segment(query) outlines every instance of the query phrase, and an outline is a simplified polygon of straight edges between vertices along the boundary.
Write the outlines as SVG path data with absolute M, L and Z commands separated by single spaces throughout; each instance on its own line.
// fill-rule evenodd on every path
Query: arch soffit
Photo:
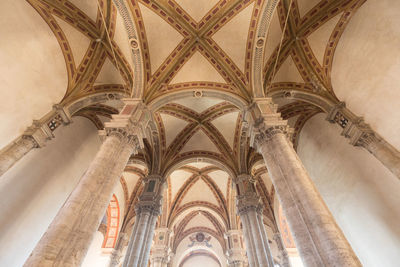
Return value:
M 215 261 L 221 266 L 221 261 L 217 254 L 212 250 L 209 248 L 203 248 L 199 249 L 195 248 L 189 248 L 182 253 L 182 255 L 178 261 L 178 267 L 183 267 L 183 264 L 188 260 L 193 257 L 198 256 L 207 256 L 214 260 Z
M 220 263 L 218 258 L 217 258 L 212 254 L 207 251 L 193 251 L 192 253 L 185 256 L 181 261 L 178 266 L 178 267 L 182 267 L 185 262 L 194 257 L 199 256 L 205 256 L 210 258 L 219 264 L 220 267 L 221 265 L 221 263 Z
M 134 68 L 134 78 L 132 90 L 130 97 L 135 98 L 142 98 L 143 95 L 145 79 L 144 78 L 144 72 L 142 48 L 140 45 L 139 37 L 133 17 L 130 11 L 130 8 L 126 6 L 127 1 L 121 0 L 113 0 L 114 3 L 123 20 L 124 26 L 130 43 L 131 49 L 131 58 Z
M 301 90 L 290 88 L 282 88 L 282 89 L 272 91 L 267 95 L 273 99 L 276 99 L 283 98 L 302 101 L 313 105 L 314 106 L 318 107 L 326 113 L 329 113 L 334 106 L 339 102 L 320 95 L 316 93 L 303 91 Z
M 252 59 L 251 80 L 252 88 L 254 97 L 264 97 L 263 82 L 263 68 L 265 44 L 268 30 L 271 22 L 274 11 L 278 3 L 278 0 L 273 0 L 271 1 L 264 1 L 261 13 L 262 14 L 258 22 L 256 33 L 256 44 L 252 52 Z
M 195 97 L 196 92 L 200 92 L 201 96 L 199 97 L 206 97 L 219 99 L 224 100 L 236 106 L 239 110 L 243 111 L 247 109 L 248 102 L 240 96 L 230 93 L 218 90 L 219 89 L 210 89 L 201 87 L 203 88 L 200 90 L 187 89 L 180 91 L 173 92 L 164 94 L 154 99 L 150 102 L 148 104 L 149 109 L 153 111 L 157 111 L 165 105 L 175 100 L 186 98 Z
M 227 220 L 229 216 L 228 211 L 228 202 L 225 198 L 223 194 L 212 178 L 207 175 L 207 170 L 201 172 L 199 169 L 199 174 L 193 174 L 181 187 L 174 197 L 171 204 L 171 208 L 168 215 L 168 221 L 170 226 L 177 220 L 184 211 L 197 204 L 201 205 L 201 203 L 211 207 L 215 205 L 205 201 L 200 201 L 190 202 L 184 205 L 180 204 L 192 186 L 200 179 L 204 181 L 209 188 L 209 190 L 213 193 L 219 204 L 219 206 L 216 206 L 218 211 L 216 213 L 222 220 L 223 223 L 227 228 L 229 224 Z M 214 171 L 216 168 L 211 168 L 213 169 L 209 171 Z
M 198 157 L 182 158 L 179 160 L 174 162 L 167 167 L 163 173 L 163 177 L 169 177 L 174 171 L 179 169 L 190 163 L 202 162 L 211 164 L 215 165 L 219 169 L 228 173 L 230 177 L 236 177 L 236 173 L 235 170 L 226 165 L 225 162 L 222 161 L 218 159 L 210 157 L 206 155 L 204 156 Z
M 225 228 L 229 229 L 229 225 L 227 221 L 228 219 L 223 216 L 223 213 L 221 209 L 215 205 L 208 202 L 202 201 L 193 201 L 195 202 L 190 202 L 183 205 L 177 209 L 177 211 L 175 215 L 171 217 L 169 222 L 168 223 L 169 227 L 174 225 L 179 222 L 180 218 L 185 216 L 192 211 L 196 210 L 198 211 L 199 209 L 207 211 L 210 213 L 219 216 L 213 216 L 216 218 L 220 218 L 220 222 L 222 222 Z

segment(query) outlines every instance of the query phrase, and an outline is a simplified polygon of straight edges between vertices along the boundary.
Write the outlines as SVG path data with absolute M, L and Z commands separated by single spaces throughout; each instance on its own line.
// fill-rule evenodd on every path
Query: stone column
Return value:
M 252 140 L 263 157 L 272 181 L 294 237 L 298 249 L 306 266 L 362 266 L 325 204 L 297 155 L 287 136 L 289 132 L 285 121 L 281 119 L 270 99 L 257 99 L 251 110 L 254 121 L 253 135 Z
M 46 142 L 54 137 L 53 131 L 61 125 L 65 125 L 71 123 L 70 115 L 59 105 L 54 105 L 52 111 L 47 114 L 40 120 L 35 120 L 31 126 L 19 137 L 7 146 L 0 150 L 0 176 L 1 176 L 30 151 L 34 148 L 39 148 L 45 146 Z
M 399 179 L 400 179 L 400 152 L 386 141 L 367 124 L 363 120 L 362 118 L 356 116 L 349 110 L 345 106 L 345 102 L 340 102 L 338 105 L 334 106 L 328 114 L 327 120 L 332 123 L 337 123 L 343 130 L 341 134 L 350 140 L 350 144 L 364 148 L 375 157 Z
M 277 245 L 280 255 L 280 266 L 283 267 L 291 267 L 291 266 L 288 254 L 284 245 L 281 235 L 279 231 L 277 231 L 276 233 L 275 231 L 273 238 L 275 241 Z
M 242 232 L 239 230 L 229 230 L 225 235 L 225 237 L 227 241 L 227 248 L 228 246 L 227 254 L 228 266 L 231 267 L 245 267 L 246 261 L 247 263 L 246 256 L 246 252 L 242 245 L 241 238 L 242 240 Z
M 143 192 L 139 198 L 136 208 L 136 218 L 133 231 L 131 236 L 123 265 L 124 267 L 141 266 L 147 266 L 150 252 L 150 248 L 153 237 L 157 219 L 161 211 L 162 187 L 163 180 L 161 176 L 157 175 L 150 175 L 144 179 L 145 184 Z
M 61 266 L 65 267 L 79 266 L 84 258 L 111 198 L 115 185 L 120 177 L 132 153 L 136 153 L 142 143 L 142 132 L 140 120 L 144 114 L 143 105 L 137 100 L 126 100 L 126 105 L 120 114 L 113 116 L 113 120 L 107 124 L 103 133 L 104 141 L 99 151 L 75 189 L 68 198 L 24 265 L 31 267 Z
M 151 250 L 150 263 L 151 261 L 151 267 L 166 267 L 170 259 L 170 253 L 169 242 L 170 230 L 167 228 L 158 228 L 157 230 L 156 228 L 156 233 L 154 239 L 154 243 Z
M 252 180 L 250 175 L 239 175 L 234 182 L 237 184 L 237 209 L 241 219 L 244 231 L 244 237 L 246 241 L 246 245 L 249 261 L 249 265 L 252 267 L 258 266 L 273 267 L 274 265 L 264 225 L 260 219 L 262 215 L 262 205 L 259 197 L 256 192 L 253 179 Z

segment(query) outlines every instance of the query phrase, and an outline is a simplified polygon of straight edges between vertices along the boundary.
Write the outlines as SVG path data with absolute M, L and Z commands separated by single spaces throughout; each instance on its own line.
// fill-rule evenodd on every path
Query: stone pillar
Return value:
M 7 146 L 0 150 L 0 176 L 1 176 L 30 151 L 34 148 L 39 148 L 45 146 L 46 142 L 54 137 L 53 131 L 61 125 L 65 125 L 71 123 L 70 115 L 59 105 L 54 105 L 52 111 L 47 114 L 40 120 L 35 120 L 31 126 L 19 137 Z
M 157 218 L 161 212 L 162 188 L 163 178 L 158 175 L 150 175 L 144 179 L 145 184 L 143 192 L 139 198 L 136 208 L 136 218 L 133 231 L 131 236 L 123 265 L 124 267 L 141 266 L 147 266 L 149 257 L 151 244 L 154 234 Z
M 251 110 L 255 122 L 254 124 L 252 140 L 263 157 L 275 189 L 292 232 L 298 249 L 306 266 L 362 266 L 325 204 L 297 155 L 287 136 L 289 132 L 285 121 L 280 118 L 280 114 L 276 113 L 277 106 L 273 105 L 270 99 L 257 99 Z
M 280 266 L 283 267 L 291 267 L 289 257 L 283 242 L 281 235 L 279 231 L 277 231 L 276 233 L 275 231 L 273 238 L 277 245 L 280 255 L 279 254 L 280 262 Z
M 237 186 L 237 209 L 241 219 L 244 231 L 244 236 L 246 243 L 247 252 L 249 260 L 249 265 L 252 267 L 260 266 L 273 267 L 274 265 L 264 225 L 260 219 L 262 216 L 262 205 L 259 197 L 256 192 L 253 179 L 252 180 L 250 175 L 240 175 L 236 178 L 235 182 Z
M 113 190 L 125 167 L 132 153 L 136 153 L 142 143 L 143 131 L 139 122 L 144 114 L 143 105 L 137 100 L 126 100 L 126 105 L 120 114 L 113 116 L 113 120 L 107 124 L 103 132 L 104 141 L 99 151 L 75 189 L 68 198 L 24 265 L 28 267 L 65 266 L 79 266 L 84 258 L 111 198 Z
M 338 105 L 334 106 L 328 114 L 327 120 L 332 123 L 337 123 L 343 130 L 341 134 L 350 140 L 350 144 L 364 148 L 375 157 L 399 179 L 400 179 L 400 152 L 386 141 L 367 124 L 363 120 L 362 118 L 356 116 L 349 110 L 345 106 L 345 102 L 340 102 Z
M 242 232 L 239 230 L 229 230 L 225 235 L 225 237 L 227 241 L 227 248 L 228 246 L 227 254 L 228 266 L 231 267 L 245 267 L 246 261 L 247 263 L 246 256 L 246 252 L 242 245 Z
M 170 259 L 170 254 L 171 252 L 169 246 L 169 242 L 170 230 L 167 228 L 158 228 L 157 230 L 156 228 L 156 233 L 154 239 L 154 243 L 151 250 L 150 263 L 151 261 L 151 267 L 166 267 Z

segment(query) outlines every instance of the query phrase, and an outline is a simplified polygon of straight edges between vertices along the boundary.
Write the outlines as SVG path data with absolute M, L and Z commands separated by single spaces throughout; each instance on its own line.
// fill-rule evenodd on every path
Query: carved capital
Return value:
M 145 137 L 145 131 L 148 124 L 151 118 L 150 112 L 146 107 L 141 101 L 140 99 L 124 99 L 125 106 L 118 115 L 112 115 L 112 120 L 105 123 L 105 129 L 100 131 L 100 136 L 104 139 L 105 136 L 116 136 L 128 145 L 133 146 L 134 150 L 133 154 L 137 154 L 138 150 L 144 148 L 143 138 Z
M 158 216 L 161 212 L 161 197 L 157 199 L 152 200 L 154 201 L 144 200 L 140 200 L 136 205 L 135 210 L 137 215 L 144 213 L 148 213 L 153 216 Z
M 287 136 L 289 140 L 291 135 L 293 131 L 287 126 L 287 121 L 282 119 L 280 113 L 277 112 L 277 105 L 272 102 L 271 98 L 256 98 L 251 106 L 250 104 L 249 111 L 252 117 L 251 140 L 251 145 L 258 148 L 262 144 L 269 141 L 274 135 L 279 134 L 283 134 Z
M 262 210 L 263 208 L 260 199 L 255 192 L 250 194 L 246 194 L 241 196 L 237 196 L 237 208 L 238 212 L 241 216 L 246 214 L 251 211 L 255 211 L 257 213 L 262 214 Z
M 243 249 L 228 249 L 226 253 L 226 255 L 229 264 L 234 264 L 245 263 L 247 262 L 246 251 Z
M 265 125 L 262 125 L 258 127 L 257 132 L 254 137 L 254 143 L 257 148 L 259 147 L 266 142 L 270 141 L 275 135 L 281 134 L 285 135 L 288 139 L 289 141 L 291 138 L 292 130 L 290 129 L 288 125 L 279 125 L 275 126 L 265 127 Z

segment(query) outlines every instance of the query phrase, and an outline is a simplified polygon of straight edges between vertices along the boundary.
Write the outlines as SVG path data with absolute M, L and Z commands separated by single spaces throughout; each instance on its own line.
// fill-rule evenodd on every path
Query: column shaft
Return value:
M 247 254 L 248 258 L 249 266 L 253 267 L 254 266 L 259 266 L 259 265 L 256 253 L 255 241 L 254 241 L 251 229 L 251 226 L 249 222 L 249 218 L 245 215 L 240 215 L 241 220 L 242 222 L 244 233 L 244 238 L 246 245 Z
M 149 257 L 151 244 L 153 237 L 157 219 L 160 213 L 162 196 L 161 197 L 162 189 L 162 178 L 157 175 L 149 175 L 145 180 L 145 185 L 136 208 L 136 214 L 137 218 L 135 221 L 135 225 L 130 240 L 123 265 L 124 267 L 141 266 L 147 266 Z
M 148 261 L 149 259 L 150 251 L 151 247 L 157 220 L 158 214 L 152 216 L 148 225 L 147 230 L 145 241 L 142 249 L 140 262 L 142 263 L 142 266 L 147 266 Z
M 272 127 L 262 130 L 266 131 L 256 138 L 257 146 L 264 159 L 271 178 L 292 231 L 299 251 L 306 266 L 362 266 L 325 204 L 310 178 L 285 134 L 282 128 Z
M 109 202 L 115 185 L 119 178 L 128 160 L 134 149 L 133 145 L 128 143 L 121 136 L 113 135 L 109 135 L 105 140 L 95 158 L 75 189 L 71 194 L 26 262 L 24 266 L 79 266 L 84 258 Z
M 260 229 L 261 236 L 260 236 L 262 240 L 261 241 L 264 245 L 266 252 L 267 259 L 270 266 L 274 266 L 274 263 L 273 258 L 269 244 L 269 241 L 263 220 L 262 217 L 263 219 L 262 211 L 258 211 L 260 212 L 256 213 L 258 225 Z
M 0 177 L 17 162 L 31 150 L 36 146 L 36 142 L 32 138 L 28 137 L 20 137 L 15 141 L 11 144 L 3 149 L 0 153 Z
M 262 231 L 266 230 L 261 228 L 258 224 L 257 215 L 255 210 L 250 210 L 247 215 L 249 219 L 251 227 L 252 237 L 253 235 L 254 242 L 256 249 L 256 253 L 258 260 L 260 266 L 265 266 L 274 267 L 273 263 L 270 263 L 268 257 L 269 252 L 268 254 L 266 247 L 267 244 L 264 243 L 262 239 Z
M 134 229 L 132 233 L 130 243 L 129 243 L 125 258 L 123 265 L 125 267 L 135 266 L 139 266 L 140 254 L 142 248 L 144 243 L 144 241 L 146 234 L 147 226 L 149 221 L 149 217 L 151 216 L 150 212 L 143 212 L 137 215 L 139 218 L 135 221 L 135 225 L 138 225 Z

